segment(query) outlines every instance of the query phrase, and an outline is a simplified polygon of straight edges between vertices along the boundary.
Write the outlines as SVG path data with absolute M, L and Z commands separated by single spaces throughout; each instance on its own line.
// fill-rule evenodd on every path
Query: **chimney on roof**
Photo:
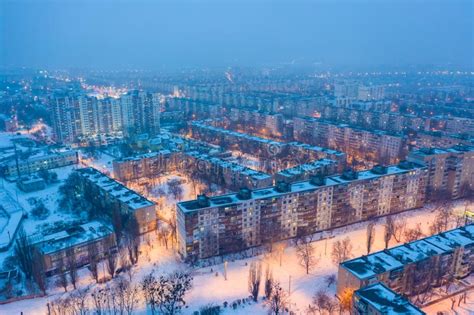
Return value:
M 275 189 L 277 192 L 283 193 L 286 192 L 290 192 L 291 190 L 291 186 L 290 184 L 283 181 L 279 181 L 276 186 Z
M 204 194 L 201 194 L 197 196 L 197 201 L 199 206 L 202 207 L 208 207 L 210 204 L 209 198 Z
M 319 174 L 318 175 L 312 176 L 310 180 L 310 184 L 317 186 L 322 186 L 326 184 L 326 179 L 323 175 Z
M 246 200 L 251 199 L 251 190 L 247 188 L 241 188 L 238 193 L 237 196 L 238 198 L 242 200 Z

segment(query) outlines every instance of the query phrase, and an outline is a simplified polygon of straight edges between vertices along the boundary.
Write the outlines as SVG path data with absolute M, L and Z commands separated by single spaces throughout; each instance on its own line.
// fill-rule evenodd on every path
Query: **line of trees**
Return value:
M 134 283 L 122 275 L 117 280 L 103 287 L 98 287 L 92 290 L 88 287 L 78 289 L 62 297 L 60 297 L 48 304 L 48 311 L 50 315 L 63 315 L 72 314 L 76 315 L 95 314 L 99 315 L 114 314 L 131 315 L 144 302 L 147 306 L 151 314 L 177 314 L 185 304 L 184 296 L 192 286 L 192 276 L 187 272 L 177 271 L 166 275 L 156 276 L 152 272 L 147 275 L 138 283 Z

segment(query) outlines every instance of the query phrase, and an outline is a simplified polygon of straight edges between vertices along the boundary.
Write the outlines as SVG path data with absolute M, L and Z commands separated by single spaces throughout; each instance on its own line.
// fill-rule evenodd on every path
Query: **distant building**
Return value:
M 334 96 L 338 99 L 346 99 L 350 103 L 357 100 L 361 101 L 380 100 L 385 99 L 385 94 L 384 87 L 380 85 L 365 85 L 352 81 L 347 81 L 345 82 L 341 82 L 335 83 L 334 88 Z
M 6 166 L 6 175 L 8 176 L 15 177 L 32 174 L 41 170 L 47 170 L 61 167 L 76 164 L 78 163 L 78 155 L 77 151 L 73 150 L 69 150 L 67 151 L 54 153 L 45 155 L 35 156 L 25 159 L 26 160 L 10 161 Z
M 341 151 L 342 151 L 350 157 L 387 165 L 397 163 L 405 158 L 407 151 L 407 140 L 405 136 L 378 130 L 371 130 L 354 127 L 346 124 L 338 124 L 328 121 L 308 117 L 304 118 L 294 117 L 294 137 L 296 140 Z
M 339 170 L 342 171 L 345 167 L 346 155 L 339 151 L 325 147 L 321 147 L 300 142 L 289 142 L 289 143 L 277 141 L 233 131 L 218 127 L 212 126 L 213 120 L 208 120 L 204 121 L 193 121 L 190 126 L 194 138 L 226 147 L 229 146 L 238 146 L 242 152 L 254 155 L 260 155 L 260 157 L 277 159 L 283 157 L 296 160 L 307 160 L 307 161 L 326 158 L 336 161 Z
M 170 150 L 164 149 L 155 152 L 143 154 L 132 157 L 113 160 L 113 169 L 114 177 L 123 182 L 143 178 L 151 178 L 167 172 L 175 170 L 180 160 L 179 156 L 181 153 L 176 150 Z
M 445 149 L 435 148 L 424 148 L 417 150 L 411 151 L 408 156 L 408 160 L 421 164 L 425 164 L 428 168 L 427 197 L 431 199 L 442 198 L 450 198 L 455 199 L 460 198 L 469 194 L 474 194 L 474 147 L 464 146 L 453 146 L 455 147 Z
M 379 85 L 372 85 L 364 86 L 366 85 L 362 85 L 358 87 L 358 95 L 357 99 L 361 101 L 377 100 L 381 100 L 385 98 L 385 94 L 384 87 Z
M 90 252 L 91 246 L 95 246 L 94 254 L 98 260 L 105 258 L 108 254 L 116 252 L 116 241 L 114 232 L 110 227 L 97 221 L 92 221 L 87 223 L 71 227 L 56 233 L 45 235 L 35 235 L 31 236 L 31 243 L 38 251 L 42 258 L 47 277 L 62 272 L 68 269 L 68 256 L 75 255 L 76 268 L 86 265 L 90 262 Z M 57 269 L 62 265 L 65 270 Z
M 52 108 L 52 115 L 54 136 L 57 141 L 63 143 L 71 143 L 92 141 L 103 138 L 106 136 L 122 137 L 124 135 L 135 135 L 145 133 L 150 136 L 154 136 L 160 132 L 161 95 L 134 90 L 118 98 L 109 98 L 99 99 L 94 97 L 81 94 L 77 95 L 63 95 L 55 98 Z
M 234 162 L 227 161 L 217 157 L 206 154 L 202 154 L 196 151 L 187 152 L 182 155 L 185 160 L 188 167 L 196 170 L 196 174 L 228 189 L 237 190 L 241 188 L 255 189 L 272 186 L 273 184 L 273 177 L 270 175 L 241 165 Z
M 369 314 L 374 315 L 384 315 L 388 314 L 393 315 L 424 315 L 425 313 L 419 309 L 405 298 L 389 289 L 381 283 L 377 283 L 360 289 L 354 292 L 351 315 L 365 315 Z

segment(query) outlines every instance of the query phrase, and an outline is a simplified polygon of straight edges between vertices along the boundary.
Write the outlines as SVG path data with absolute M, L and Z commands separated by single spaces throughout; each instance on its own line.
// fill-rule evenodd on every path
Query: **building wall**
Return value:
M 201 255 L 199 248 L 206 241 L 201 238 L 199 225 L 193 225 L 195 213 L 213 211 L 213 219 L 220 228 L 216 231 L 219 244 L 219 250 L 216 254 L 222 255 L 239 251 L 250 247 L 262 245 L 278 240 L 292 238 L 298 235 L 304 235 L 369 219 L 420 207 L 424 205 L 425 175 L 425 168 L 416 168 L 402 173 L 382 175 L 367 179 L 361 179 L 330 185 L 325 185 L 304 191 L 288 192 L 258 199 L 244 200 L 224 206 L 214 206 L 209 209 L 188 211 L 179 204 L 177 208 L 177 217 L 186 222 L 178 230 L 178 234 L 182 234 L 180 241 L 186 240 L 187 247 L 183 244 L 178 248 L 182 249 L 192 247 L 192 251 L 180 252 L 184 256 L 193 259 L 210 257 Z M 200 216 L 200 224 L 208 224 L 205 217 Z M 385 198 L 390 199 L 389 204 Z M 247 241 L 251 238 L 252 242 Z

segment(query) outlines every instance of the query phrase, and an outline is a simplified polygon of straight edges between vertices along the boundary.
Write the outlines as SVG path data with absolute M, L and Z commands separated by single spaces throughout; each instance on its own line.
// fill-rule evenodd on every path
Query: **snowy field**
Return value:
M 298 314 L 306 314 L 306 309 L 311 300 L 313 294 L 319 289 L 323 289 L 331 294 L 335 294 L 335 285 L 327 286 L 325 278 L 330 275 L 336 274 L 338 268 L 331 261 L 331 250 L 333 242 L 349 236 L 353 246 L 352 256 L 356 257 L 365 254 L 366 223 L 361 223 L 333 231 L 328 239 L 314 242 L 319 261 L 316 267 L 307 275 L 304 268 L 299 264 L 294 248 L 288 247 L 283 254 L 281 267 L 278 258 L 269 254 L 255 257 L 248 259 L 228 262 L 227 280 L 224 279 L 224 264 L 219 264 L 211 267 L 197 268 L 192 271 L 194 278 L 193 287 L 185 298 L 187 306 L 181 313 L 186 314 L 191 314 L 202 306 L 210 303 L 222 306 L 225 301 L 231 304 L 235 301 L 249 296 L 247 282 L 248 266 L 251 261 L 261 260 L 265 269 L 267 265 L 271 268 L 274 279 L 280 282 L 283 288 L 290 292 L 291 310 Z M 152 270 L 157 274 L 167 273 L 179 269 L 189 268 L 177 260 L 172 250 L 167 250 L 156 241 L 151 240 L 152 246 L 144 245 L 142 249 L 143 253 L 135 269 L 134 281 L 138 282 L 148 273 Z M 49 297 L 21 301 L 0 306 L 0 314 L 17 314 L 21 311 L 25 314 L 45 314 L 47 302 L 63 295 L 63 290 L 54 286 L 50 280 Z M 428 227 L 435 216 L 431 207 L 426 208 L 401 214 L 400 216 L 406 218 L 408 227 L 415 227 L 419 222 L 423 232 L 428 233 Z M 235 310 L 228 308 L 224 310 L 224 314 L 266 314 L 267 310 L 259 300 L 258 304 L 242 304 Z M 467 303 L 455 308 L 455 312 L 446 314 L 472 314 L 474 303 L 474 293 L 470 292 Z M 373 251 L 383 250 L 383 219 L 379 219 L 376 226 L 376 236 Z M 427 308 L 427 314 L 442 310 L 449 311 L 452 303 L 448 300 Z M 87 270 L 81 270 L 81 287 L 89 285 L 92 289 L 95 285 Z M 146 314 L 144 303 L 141 303 L 136 314 Z M 455 210 L 461 213 L 464 209 L 464 203 L 458 202 Z M 390 246 L 396 246 L 397 242 L 391 241 Z M 468 280 L 474 282 L 472 275 Z

